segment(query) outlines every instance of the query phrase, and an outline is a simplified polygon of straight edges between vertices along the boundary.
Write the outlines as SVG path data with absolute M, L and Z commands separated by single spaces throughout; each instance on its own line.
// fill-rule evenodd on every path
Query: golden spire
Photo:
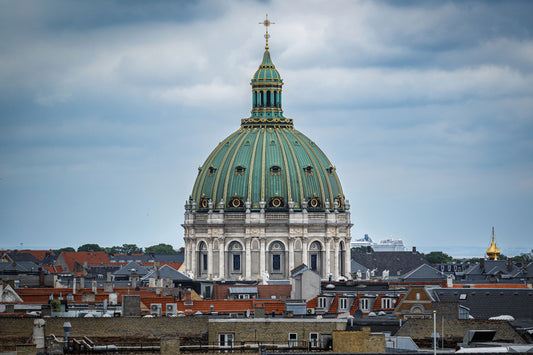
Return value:
M 270 37 L 268 30 L 268 27 L 273 24 L 276 24 L 268 19 L 268 14 L 266 14 L 266 18 L 263 22 L 259 22 L 259 24 L 261 24 L 265 26 L 266 30 L 266 32 L 264 36 L 266 40 L 265 50 L 268 50 L 269 48 L 268 44 L 268 40 Z
M 490 246 L 486 252 L 487 256 L 492 260 L 498 260 L 498 256 L 500 255 L 500 251 L 496 246 L 494 238 L 494 227 L 492 227 L 492 242 Z

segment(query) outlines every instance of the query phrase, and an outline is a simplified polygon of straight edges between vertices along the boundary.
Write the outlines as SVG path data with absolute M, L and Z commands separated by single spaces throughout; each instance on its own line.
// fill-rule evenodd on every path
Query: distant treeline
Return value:
M 109 254 L 140 254 L 144 253 L 149 254 L 151 253 L 156 254 L 175 254 L 183 252 L 183 247 L 178 250 L 175 250 L 172 245 L 162 243 L 144 248 L 140 247 L 135 244 L 123 244 L 122 246 L 102 247 L 97 244 L 93 244 L 85 244 L 80 246 L 76 249 L 72 247 L 66 247 L 58 249 L 53 250 L 54 254 L 58 254 L 62 252 L 76 252 L 99 251 L 103 251 Z

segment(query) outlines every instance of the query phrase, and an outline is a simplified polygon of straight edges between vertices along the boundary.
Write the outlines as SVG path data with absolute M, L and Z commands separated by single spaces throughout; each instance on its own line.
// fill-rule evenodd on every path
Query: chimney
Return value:
M 191 298 L 191 290 L 189 289 L 184 291 L 183 292 L 183 296 L 184 304 L 190 304 L 192 303 Z
M 512 267 L 513 263 L 511 259 L 508 259 L 507 262 L 507 270 L 510 271 L 512 270 Z
M 92 282 L 92 291 L 96 296 L 97 292 L 97 282 L 98 281 L 94 280 Z
M 367 246 L 367 253 L 371 253 L 372 249 L 371 246 Z
M 484 273 L 485 267 L 485 259 L 483 258 L 481 259 L 480 260 L 480 268 Z
M 416 246 L 413 246 L 412 249 L 412 253 L 417 253 L 417 251 Z
M 72 289 L 73 287 L 72 292 L 74 294 L 76 294 L 76 280 L 77 282 L 76 278 L 73 278 L 73 284 Z

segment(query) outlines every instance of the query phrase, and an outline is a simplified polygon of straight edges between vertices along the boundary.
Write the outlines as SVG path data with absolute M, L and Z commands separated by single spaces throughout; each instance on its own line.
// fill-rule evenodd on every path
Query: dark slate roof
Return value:
M 94 266 L 90 266 L 86 267 L 87 277 L 100 278 L 107 278 L 107 273 L 113 273 L 117 271 L 120 267 L 119 265 L 92 265 Z
M 495 275 L 500 274 L 513 275 L 519 272 L 520 268 L 514 264 L 510 264 L 505 260 L 484 260 L 483 264 L 481 262 L 471 266 L 468 270 L 465 271 L 465 275 Z
M 19 262 L 33 262 L 35 265 L 38 261 L 39 260 L 32 255 L 32 254 L 24 252 L 7 252 L 9 253 L 5 253 L 9 256 L 10 259 L 18 263 Z
M 0 274 L 10 274 L 27 273 L 31 272 L 36 273 L 40 272 L 41 268 L 33 262 L 23 261 L 14 263 L 8 262 L 0 262 Z
M 418 252 L 406 251 L 399 251 L 369 252 L 357 252 L 351 252 L 351 259 L 371 270 L 377 269 L 375 275 L 382 275 L 383 270 L 389 270 L 389 278 L 395 278 L 414 269 L 423 264 L 428 264 L 427 260 Z
M 307 271 L 310 271 L 315 273 L 318 274 L 317 272 L 313 270 L 308 266 L 304 264 L 302 264 L 298 266 L 291 270 L 291 277 L 295 277 Z
M 358 269 L 362 274 L 362 276 L 365 276 L 368 269 L 363 265 L 352 259 L 351 262 L 351 273 L 357 273 Z
M 154 254 L 154 260 L 158 262 L 170 262 L 183 263 L 184 261 L 184 253 L 179 253 L 175 254 Z
M 442 281 L 447 279 L 447 276 L 443 273 L 435 268 L 427 264 L 423 264 L 401 276 L 400 278 L 405 281 Z
M 501 315 L 510 315 L 518 320 L 522 319 L 533 320 L 533 289 L 507 289 L 457 288 L 437 288 L 432 291 L 435 297 L 438 301 L 455 302 L 470 309 L 470 314 L 476 319 L 486 319 Z
M 115 276 L 129 276 L 133 273 L 135 273 L 141 277 L 149 273 L 148 269 L 147 269 L 141 265 L 140 265 L 135 262 L 131 262 L 121 268 L 114 273 Z
M 154 262 L 154 258 L 149 254 L 108 254 L 109 259 L 111 263 L 121 263 L 138 262 L 145 263 Z
M 167 265 L 165 265 L 160 268 L 151 272 L 143 277 L 142 276 L 142 280 L 146 280 L 150 278 L 161 279 L 166 279 L 168 278 L 175 281 L 190 281 L 191 279 L 182 273 L 174 269 Z

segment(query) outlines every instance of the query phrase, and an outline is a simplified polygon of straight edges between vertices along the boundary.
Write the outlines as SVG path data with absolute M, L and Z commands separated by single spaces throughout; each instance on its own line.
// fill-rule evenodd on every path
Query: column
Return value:
M 207 245 L 207 275 L 208 279 L 211 279 L 213 275 L 213 238 L 210 238 Z
M 260 239 L 260 277 L 264 277 L 263 276 L 266 270 L 265 267 L 265 239 L 266 238 L 262 237 Z
M 245 237 L 245 254 L 246 262 L 245 279 L 247 280 L 251 280 L 251 238 L 248 236 L 249 237 Z
M 331 249 L 330 242 L 331 244 L 331 239 L 330 237 L 326 237 L 325 239 L 326 251 L 326 262 L 325 275 L 322 275 L 326 277 L 324 278 L 329 278 L 329 274 L 331 273 Z
M 303 237 L 305 238 L 302 238 L 302 263 L 308 266 L 310 266 L 308 263 L 308 245 L 307 238 Z
M 351 279 L 351 259 L 350 244 L 351 238 L 346 238 L 345 243 L 345 250 L 344 261 L 345 265 L 344 269 L 345 271 L 345 275 L 342 275 L 350 279 Z
M 334 262 L 333 275 L 336 280 L 340 275 L 339 274 L 339 250 L 340 252 L 339 246 L 339 242 L 338 238 L 334 238 L 335 247 L 334 250 L 335 254 L 334 255 Z
M 289 255 L 288 259 L 289 265 L 289 271 L 288 269 L 289 275 L 287 276 L 290 276 L 290 272 L 294 267 L 294 244 L 295 238 L 293 237 L 289 237 L 288 244 Z
M 225 263 L 225 257 L 224 253 L 225 251 L 225 247 L 224 238 L 222 237 L 220 238 L 219 239 L 219 276 L 220 278 L 225 280 L 226 278 L 224 261 Z
M 193 273 L 193 278 L 196 279 L 197 277 L 198 270 L 196 260 L 196 242 L 195 240 L 191 242 L 191 269 Z

